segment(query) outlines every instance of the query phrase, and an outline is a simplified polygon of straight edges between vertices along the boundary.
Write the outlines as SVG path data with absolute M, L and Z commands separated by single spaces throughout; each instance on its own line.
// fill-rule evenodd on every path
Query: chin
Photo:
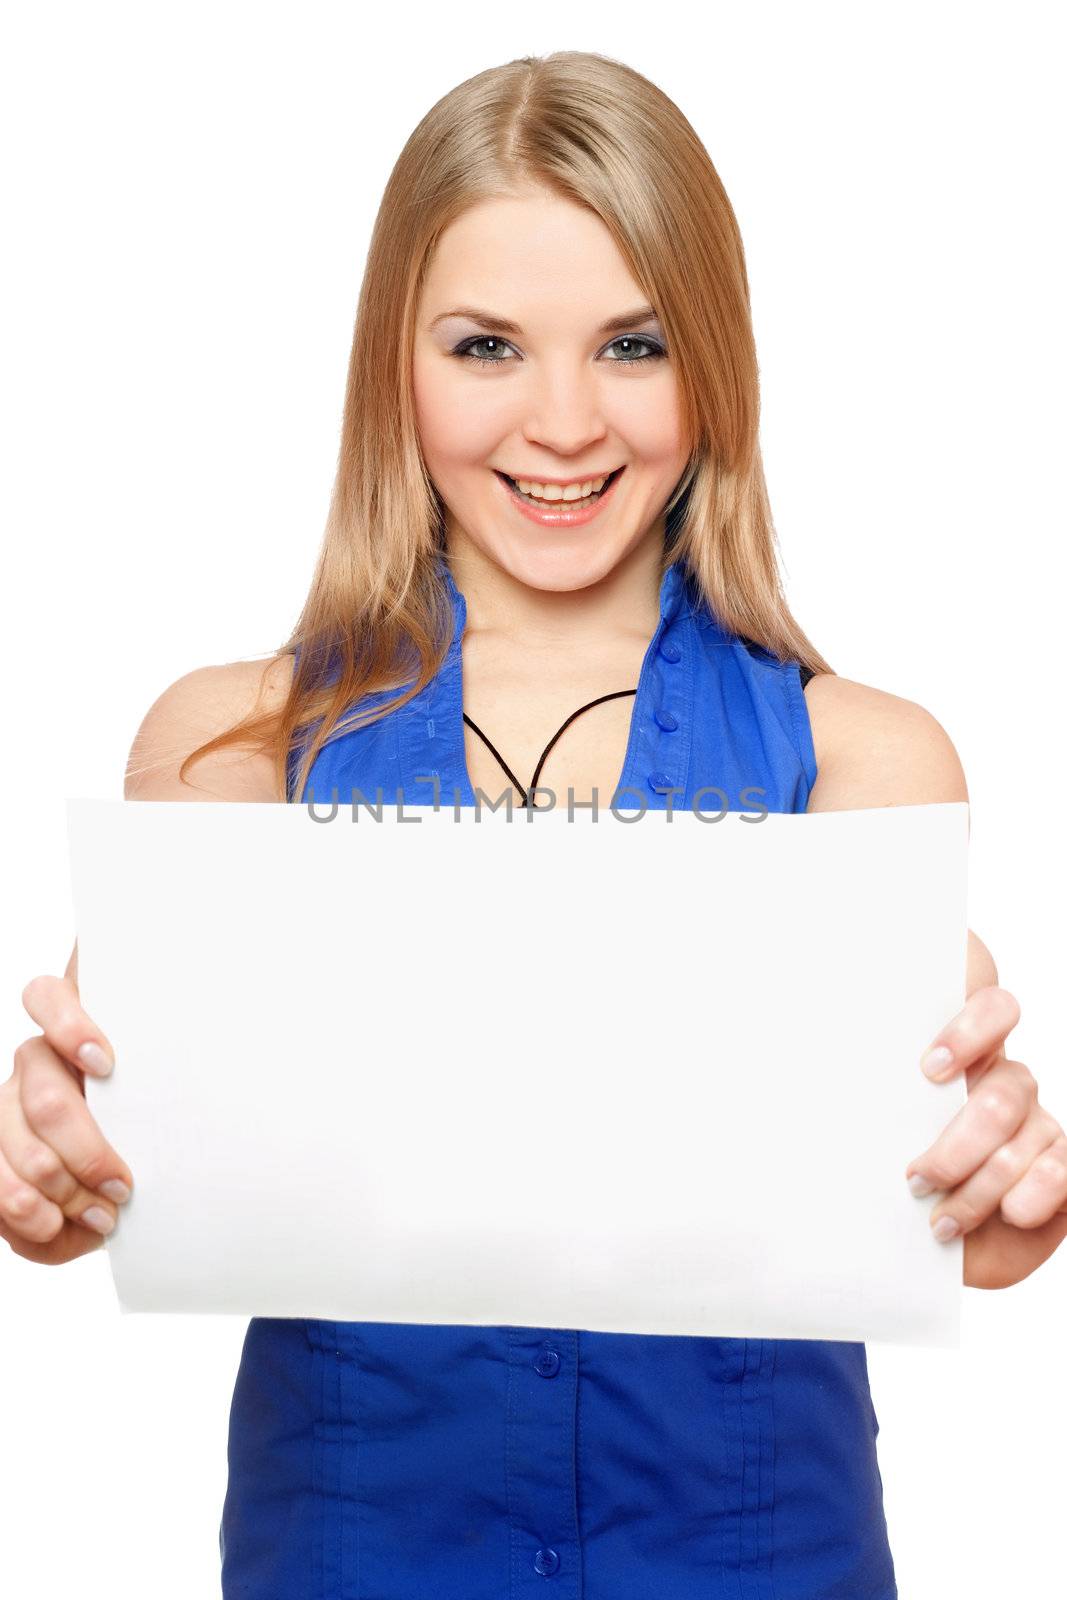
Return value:
M 555 542 L 552 549 L 542 547 L 519 551 L 511 549 L 503 556 L 492 555 L 491 559 L 518 581 L 538 590 L 563 593 L 583 589 L 603 579 L 615 568 L 625 553 L 603 547 L 579 549 L 561 549 Z

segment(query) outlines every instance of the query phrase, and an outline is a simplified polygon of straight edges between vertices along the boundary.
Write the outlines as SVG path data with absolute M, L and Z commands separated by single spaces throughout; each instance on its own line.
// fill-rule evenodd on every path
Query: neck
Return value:
M 466 603 L 468 632 L 499 636 L 527 648 L 585 648 L 605 639 L 636 632 L 650 638 L 659 621 L 664 538 L 662 518 L 646 537 L 606 574 L 572 587 L 541 588 L 509 571 L 489 556 L 460 529 L 446 528 L 445 557 Z

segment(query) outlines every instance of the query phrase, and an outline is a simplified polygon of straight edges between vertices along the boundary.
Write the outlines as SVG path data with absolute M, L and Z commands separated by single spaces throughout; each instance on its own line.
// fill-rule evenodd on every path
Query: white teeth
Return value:
M 525 480 L 515 480 L 520 490 L 529 495 L 549 501 L 560 500 L 569 501 L 587 497 L 592 493 L 600 490 L 606 481 L 606 477 L 599 477 L 584 483 L 562 486 L 555 484 L 544 485 L 536 482 Z

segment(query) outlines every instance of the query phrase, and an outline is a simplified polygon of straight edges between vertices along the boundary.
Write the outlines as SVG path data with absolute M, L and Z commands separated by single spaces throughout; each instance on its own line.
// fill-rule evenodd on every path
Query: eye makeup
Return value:
M 638 356 L 626 355 L 609 359 L 609 364 L 630 367 L 640 366 L 666 358 L 666 350 L 647 335 L 634 333 L 618 336 L 606 348 L 627 344 L 638 344 L 646 347 L 646 353 Z M 510 359 L 478 356 L 474 354 L 474 347 L 481 344 L 507 346 L 508 342 L 493 334 L 481 334 L 462 341 L 449 352 L 452 356 L 472 362 L 482 368 L 499 367 L 514 364 Z

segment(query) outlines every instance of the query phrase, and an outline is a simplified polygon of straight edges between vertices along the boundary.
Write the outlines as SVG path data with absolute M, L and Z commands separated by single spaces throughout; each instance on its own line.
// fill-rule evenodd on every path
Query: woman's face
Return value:
M 467 537 L 489 559 L 526 585 L 568 591 L 598 581 L 644 541 L 663 545 L 663 509 L 687 464 L 676 379 L 661 330 L 603 222 L 583 207 L 540 189 L 478 203 L 442 233 L 425 282 L 417 318 L 413 378 L 418 427 L 427 468 L 445 504 L 448 547 Z M 568 486 L 566 495 L 524 507 L 500 474 L 538 487 L 556 482 Z M 597 478 L 616 472 L 602 503 L 569 498 Z

